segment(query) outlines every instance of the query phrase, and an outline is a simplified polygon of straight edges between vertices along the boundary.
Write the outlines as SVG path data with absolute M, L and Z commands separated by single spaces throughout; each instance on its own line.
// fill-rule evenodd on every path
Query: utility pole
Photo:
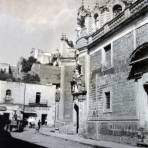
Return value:
M 26 83 L 24 83 L 24 94 L 23 107 L 23 127 L 24 125 L 24 120 L 25 108 L 25 104 L 26 92 Z

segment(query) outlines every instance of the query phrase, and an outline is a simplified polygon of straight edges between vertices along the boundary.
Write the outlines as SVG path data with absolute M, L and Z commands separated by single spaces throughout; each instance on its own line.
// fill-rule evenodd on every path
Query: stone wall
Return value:
M 31 72 L 35 73 L 36 75 L 37 73 L 40 78 L 40 83 L 44 85 L 45 84 L 52 84 L 50 83 L 55 84 L 60 84 L 60 71 L 61 71 L 60 67 L 56 66 L 47 65 L 43 64 L 33 64 L 32 69 L 31 67 Z
M 97 126 L 98 128 L 98 139 L 105 140 L 109 140 L 117 142 L 126 143 L 135 145 L 137 141 L 136 136 L 137 138 L 137 131 L 138 125 L 136 121 L 128 121 L 124 120 L 126 121 L 117 121 L 103 122 L 99 122 Z
M 128 65 L 129 56 L 130 56 L 134 49 L 134 36 L 132 31 L 124 36 L 112 42 L 113 64 L 111 68 L 104 70 L 101 65 L 101 50 L 91 55 L 90 56 L 90 74 L 91 72 L 90 81 L 90 87 L 89 114 L 88 133 L 89 137 L 94 138 L 99 138 L 99 139 L 116 141 L 125 142 L 126 140 L 131 138 L 131 142 L 135 143 L 135 138 L 132 138 L 136 135 L 137 125 L 136 107 L 135 94 L 135 88 L 134 81 L 128 80 L 128 76 L 130 71 L 130 67 Z M 104 93 L 106 91 L 111 91 L 111 107 L 110 111 L 105 111 L 104 106 L 105 102 Z M 124 138 L 118 138 L 122 136 Z M 93 129 L 97 129 L 96 131 Z
M 79 108 L 79 133 L 85 136 L 86 134 L 86 129 L 87 129 L 86 125 L 87 117 L 87 110 L 88 112 L 87 107 L 87 94 L 83 96 L 81 96 L 79 97 L 79 104 L 78 102 Z M 88 67 L 87 60 L 87 56 L 86 58 L 87 54 L 85 53 L 84 52 L 83 56 L 79 57 L 79 61 L 82 67 L 81 69 L 82 73 L 83 76 L 81 77 L 82 83 L 85 83 L 85 90 L 87 90 L 86 85 L 87 85 L 85 79 L 86 81 L 87 75 L 86 67 Z M 80 98 L 81 97 L 81 100 Z
M 62 75 L 64 76 L 63 79 L 63 84 L 61 85 L 64 85 L 60 87 L 62 87 L 63 94 L 62 98 L 63 96 L 64 105 L 63 103 L 64 107 L 64 111 L 63 109 L 64 115 L 64 120 L 68 122 L 72 122 L 73 118 L 73 97 L 71 93 L 71 87 L 70 82 L 72 79 L 74 68 L 74 66 L 64 66 L 64 70 Z
M 97 86 L 96 81 L 96 76 L 99 71 L 100 71 L 101 67 L 101 50 L 98 51 L 92 55 L 90 57 L 90 88 L 89 86 L 90 93 L 89 106 L 89 110 L 88 117 L 90 118 L 94 117 L 94 119 L 98 111 L 97 108 L 98 108 L 97 106 L 97 102 L 98 104 L 96 97 L 97 93 L 96 95 Z
M 136 29 L 136 45 L 137 47 L 146 42 L 148 42 L 148 23 L 144 25 L 139 27 L 139 28 Z

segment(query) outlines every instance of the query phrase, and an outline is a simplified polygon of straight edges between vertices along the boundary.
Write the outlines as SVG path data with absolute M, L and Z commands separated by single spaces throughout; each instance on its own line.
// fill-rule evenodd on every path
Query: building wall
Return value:
M 53 66 L 41 64 L 33 64 L 31 71 L 32 72 L 39 75 L 40 79 L 40 83 L 44 85 L 45 83 L 45 85 L 48 84 L 52 84 L 50 83 L 55 84 L 59 84 L 60 82 L 60 68 L 56 66 Z
M 71 87 L 70 82 L 72 79 L 74 67 L 72 66 L 64 66 L 64 71 L 63 75 L 64 75 L 63 83 L 63 87 L 61 86 L 63 91 L 64 107 L 64 120 L 70 122 L 74 121 L 73 120 L 73 98 L 71 92 Z
M 129 65 L 129 58 L 131 54 L 137 47 L 143 43 L 148 41 L 148 20 L 147 18 L 148 14 L 144 15 L 146 16 L 142 16 L 138 19 L 134 21 L 129 25 L 123 27 L 120 31 L 115 33 L 110 37 L 103 41 L 95 45 L 89 53 L 90 57 L 90 79 L 87 80 L 90 82 L 89 91 L 89 105 L 88 120 L 87 127 L 88 137 L 95 139 L 102 139 L 115 141 L 129 143 L 135 143 L 134 135 L 136 135 L 136 132 L 139 127 L 139 123 L 142 118 L 142 116 L 140 120 L 137 114 L 141 109 L 137 107 L 137 103 L 138 99 L 140 99 L 137 95 L 137 83 L 133 80 L 128 80 L 129 73 L 131 69 Z M 102 60 L 104 55 L 103 48 L 110 43 L 112 52 L 111 54 L 112 58 L 112 65 L 109 69 L 104 69 Z M 104 93 L 110 91 L 111 99 L 111 108 L 107 111 L 105 108 L 105 98 Z
M 61 59 L 60 72 L 60 100 L 61 101 L 57 102 L 57 126 L 60 126 L 64 124 L 66 125 L 70 123 L 71 125 L 73 122 L 73 97 L 71 93 L 71 84 L 70 82 L 72 81 L 73 73 L 75 65 L 74 58 L 73 59 L 69 58 L 63 58 Z M 66 126 L 65 128 L 64 126 L 62 130 L 65 130 Z
M 26 99 L 25 104 L 27 105 L 31 100 L 31 102 L 35 102 L 36 94 L 36 92 L 41 92 L 41 102 L 45 102 L 46 101 L 48 102 L 48 106 L 50 106 L 54 105 L 55 101 L 55 86 L 49 85 L 50 86 L 46 85 L 41 85 L 27 84 L 26 87 L 26 92 L 25 99 L 26 97 L 25 101 Z
M 5 81 L 0 81 L 0 88 L 1 86 L 0 93 L 0 102 L 3 103 L 4 103 L 4 99 L 6 96 L 6 90 L 9 89 L 11 90 L 11 96 L 13 100 L 14 103 L 17 104 L 23 104 L 24 100 L 24 83 L 16 83 Z
M 52 125 L 54 124 L 55 108 L 55 96 L 56 86 L 52 85 L 44 85 L 32 84 L 28 84 L 16 82 L 14 82 L 0 81 L 0 102 L 1 106 L 5 105 L 6 106 L 11 110 L 15 110 L 14 106 L 18 106 L 16 107 L 22 110 L 25 103 L 25 112 L 32 112 L 32 111 L 36 112 L 39 119 L 41 120 L 41 115 L 43 114 L 47 114 L 47 120 L 48 124 Z M 29 103 L 36 103 L 36 92 L 40 92 L 41 94 L 40 103 L 43 104 L 47 102 L 47 107 L 30 106 Z M 4 102 L 4 100 L 6 97 L 6 90 L 7 90 L 10 89 L 11 91 L 11 95 L 12 101 L 8 103 Z
M 85 80 L 89 79 L 89 57 L 87 53 L 87 50 L 83 51 L 85 52 L 80 53 L 79 60 L 81 67 L 82 65 L 81 71 L 83 76 L 81 78 L 82 81 L 85 85 L 85 90 L 87 91 L 86 95 L 82 96 L 78 96 L 81 97 L 82 97 L 82 101 L 80 97 L 80 99 L 78 103 L 79 109 L 79 133 L 83 135 L 85 135 L 87 130 L 87 124 L 86 124 L 88 117 L 88 109 L 89 101 L 88 97 L 89 93 L 89 83 L 86 82 L 89 82 Z

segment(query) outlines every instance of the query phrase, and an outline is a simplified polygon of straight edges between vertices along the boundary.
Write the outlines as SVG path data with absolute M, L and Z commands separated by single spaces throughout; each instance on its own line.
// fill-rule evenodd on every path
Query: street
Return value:
M 62 139 L 60 138 L 48 136 L 43 135 L 39 133 L 36 133 L 34 129 L 27 129 L 27 130 L 21 133 L 14 132 L 12 133 L 11 134 L 13 138 L 12 138 L 13 140 L 12 141 L 14 142 L 10 142 L 10 140 L 4 144 L 2 145 L 4 146 L 0 148 L 5 148 L 11 146 L 11 147 L 15 147 L 15 148 L 23 146 L 24 147 L 29 148 L 31 147 L 36 148 L 40 147 L 57 148 L 92 148 L 91 146 L 82 144 L 75 142 L 67 140 Z

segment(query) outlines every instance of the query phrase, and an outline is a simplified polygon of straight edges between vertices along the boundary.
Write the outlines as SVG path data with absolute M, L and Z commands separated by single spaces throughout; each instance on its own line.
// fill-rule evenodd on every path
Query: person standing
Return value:
M 38 132 L 40 129 L 41 123 L 39 119 L 38 124 Z
M 40 119 L 37 124 L 37 129 L 36 127 L 37 132 L 39 132 L 41 125 Z

